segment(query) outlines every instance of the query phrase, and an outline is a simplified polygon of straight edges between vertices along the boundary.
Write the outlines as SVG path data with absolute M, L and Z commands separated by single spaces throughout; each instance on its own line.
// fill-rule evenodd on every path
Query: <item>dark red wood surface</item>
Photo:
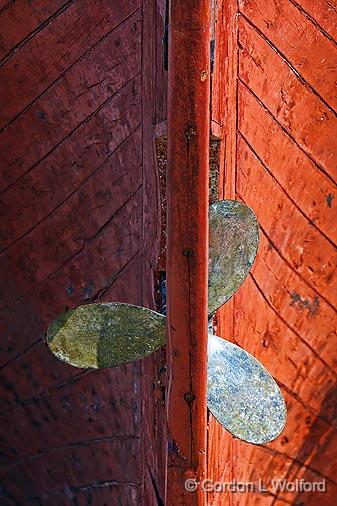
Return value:
M 48 324 L 61 312 L 82 303 L 116 300 L 154 307 L 153 278 L 159 243 L 158 195 L 153 134 L 154 126 L 165 115 L 165 73 L 162 67 L 163 4 L 154 0 L 134 1 L 17 1 L 0 3 L 0 123 L 1 191 L 0 195 L 1 331 L 1 504 L 96 505 L 158 505 L 164 494 L 164 471 L 166 446 L 164 400 L 165 354 L 161 352 L 141 362 L 115 369 L 92 372 L 79 370 L 61 363 L 48 352 L 43 340 Z

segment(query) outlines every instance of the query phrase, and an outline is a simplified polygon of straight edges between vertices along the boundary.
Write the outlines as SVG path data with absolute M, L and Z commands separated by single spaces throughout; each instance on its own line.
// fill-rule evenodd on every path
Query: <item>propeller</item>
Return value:
M 269 442 L 276 438 L 283 430 L 286 422 L 286 406 L 280 390 L 274 379 L 259 361 L 242 348 L 215 335 L 210 334 L 208 342 L 208 408 L 221 425 L 236 437 L 250 443 L 260 444 Z
M 115 367 L 144 358 L 164 345 L 166 341 L 166 320 L 165 316 L 152 310 L 135 305 L 120 303 L 99 303 L 80 306 L 64 313 L 53 322 L 48 329 L 47 336 L 47 343 L 52 353 L 59 359 L 71 365 L 81 368 L 100 368 Z
M 251 269 L 257 253 L 259 238 L 259 226 L 255 215 L 249 207 L 238 201 L 226 200 L 217 202 L 210 206 L 209 213 L 209 256 L 208 299 L 209 315 L 211 315 L 229 300 L 242 284 Z
M 152 310 L 138 306 L 115 302 L 80 306 L 61 315 L 50 326 L 47 333 L 47 343 L 51 351 L 57 358 L 74 366 L 84 368 L 98 368 L 113 367 L 141 359 L 162 347 L 166 341 L 166 317 Z M 235 436 L 248 442 L 258 444 L 269 442 L 277 437 L 283 430 L 286 420 L 286 405 L 277 384 L 269 373 L 259 361 L 240 347 L 210 333 L 208 339 L 208 407 L 219 423 Z M 240 202 L 229 200 L 215 203 L 210 208 L 209 299 L 209 312 L 210 316 L 234 294 L 247 276 L 256 256 L 258 245 L 258 223 L 252 210 Z

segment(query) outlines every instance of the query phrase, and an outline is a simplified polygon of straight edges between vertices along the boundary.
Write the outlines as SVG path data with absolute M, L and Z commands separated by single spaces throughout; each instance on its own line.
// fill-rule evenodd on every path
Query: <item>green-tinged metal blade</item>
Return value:
M 210 207 L 209 214 L 209 249 L 208 312 L 210 316 L 227 301 L 238 289 L 247 276 L 255 259 L 258 247 L 259 237 L 259 229 L 256 217 L 250 208 L 238 201 L 226 200 L 217 202 Z
M 166 317 L 150 309 L 122 303 L 104 303 L 80 306 L 61 315 L 50 325 L 47 335 L 47 342 L 50 349 L 57 358 L 76 367 L 85 368 L 97 368 L 114 367 L 144 358 L 164 345 L 166 341 Z M 278 386 L 266 369 L 251 355 L 239 347 L 209 333 L 208 382 L 208 407 L 220 423 L 236 437 L 252 443 L 264 443 L 272 440 L 280 434 L 286 422 L 286 407 Z
M 238 438 L 251 443 L 260 444 L 269 442 L 276 438 L 282 431 L 285 425 L 287 412 L 285 402 L 278 386 L 273 378 L 260 362 L 247 352 L 236 345 L 209 333 L 208 352 L 208 407 L 220 424 L 232 434 Z
M 98 368 L 113 367 L 141 359 L 155 351 L 165 344 L 166 338 L 166 327 L 165 316 L 149 309 L 128 304 L 118 303 L 103 303 L 80 306 L 61 315 L 50 325 L 47 335 L 47 342 L 50 349 L 55 356 L 65 362 L 79 368 Z

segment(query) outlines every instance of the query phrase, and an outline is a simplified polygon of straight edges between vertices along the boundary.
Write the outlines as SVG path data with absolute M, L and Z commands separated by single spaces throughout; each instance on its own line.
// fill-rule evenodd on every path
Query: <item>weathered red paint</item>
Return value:
M 233 299 L 217 316 L 218 333 L 236 342 L 255 355 L 269 369 L 281 386 L 288 406 L 288 422 L 282 435 L 273 442 L 263 447 L 253 446 L 232 438 L 210 418 L 208 461 L 209 477 L 215 480 L 253 482 L 260 479 L 268 486 L 271 479 L 327 480 L 327 493 L 277 493 L 239 492 L 226 495 L 214 493 L 209 496 L 209 505 L 268 506 L 283 506 L 293 504 L 334 506 L 336 494 L 334 453 L 337 445 L 336 414 L 333 410 L 336 403 L 336 246 L 337 238 L 335 197 L 336 193 L 336 116 L 335 111 L 336 89 L 333 69 L 337 66 L 335 2 L 297 0 L 274 2 L 245 0 L 218 3 L 218 23 L 223 29 L 218 31 L 217 44 L 224 57 L 216 60 L 212 91 L 212 119 L 216 121 L 218 134 L 224 139 L 220 197 L 241 199 L 253 208 L 261 225 L 259 253 L 251 274 Z M 224 91 L 221 86 L 221 74 L 228 79 Z
M 2 490 L 1 503 L 10 505 L 28 500 L 50 506 L 117 504 L 155 506 L 164 501 L 165 452 L 167 443 L 164 415 L 165 359 L 163 352 L 138 364 L 111 371 L 88 373 L 71 369 L 48 354 L 41 340 L 50 321 L 67 306 L 98 300 L 118 300 L 153 306 L 152 279 L 158 248 L 157 186 L 152 131 L 158 132 L 166 119 L 165 73 L 162 62 L 164 0 L 124 1 L 0 0 L 1 181 L 0 186 L 2 300 L 0 304 L 2 344 L 1 363 Z M 207 476 L 217 481 L 268 481 L 272 478 L 319 480 L 326 477 L 328 490 L 323 497 L 316 494 L 211 493 L 181 497 L 187 462 L 174 461 L 169 472 L 168 498 L 173 505 L 206 502 L 213 506 L 283 506 L 289 504 L 336 506 L 336 286 L 336 97 L 335 82 L 337 25 L 336 2 L 322 0 L 238 1 L 214 1 L 217 10 L 215 67 L 212 77 L 212 133 L 221 139 L 219 198 L 241 198 L 254 209 L 262 226 L 260 252 L 249 279 L 217 315 L 218 334 L 236 341 L 262 361 L 281 384 L 289 409 L 288 425 L 280 438 L 262 448 L 234 440 L 209 414 L 207 446 Z M 205 86 L 198 81 L 202 95 L 188 95 L 187 73 L 208 57 L 203 51 L 195 61 L 193 44 L 200 32 L 174 32 L 175 56 L 185 55 L 181 61 L 179 87 L 174 97 L 177 113 L 170 116 L 178 129 L 171 139 L 183 146 L 185 119 L 205 105 Z M 178 390 L 190 387 L 179 380 L 171 391 L 170 420 L 185 451 L 192 431 L 187 419 L 188 409 Z M 173 27 L 185 22 L 199 2 L 174 2 Z M 204 362 L 192 374 L 201 395 L 204 390 Z M 176 287 L 187 285 L 184 266 L 175 277 Z M 200 430 L 195 443 L 203 442 L 204 411 L 200 402 Z M 177 311 L 186 303 L 187 295 L 184 291 L 173 302 Z M 172 358 L 183 376 L 186 355 Z M 195 464 L 202 475 L 204 458 L 194 453 Z M 185 340 L 176 346 L 187 354 L 188 346 Z M 183 329 L 186 310 L 177 323 Z M 181 158 L 180 173 L 189 165 Z M 175 199 L 186 183 L 183 179 Z M 206 27 L 207 15 L 199 24 Z
M 168 307 L 168 352 L 169 384 L 167 405 L 169 437 L 166 504 L 172 506 L 205 503 L 205 494 L 199 491 L 195 493 L 187 492 L 184 486 L 186 478 L 201 480 L 206 474 L 206 390 L 207 356 L 207 286 L 208 252 L 208 179 L 210 74 L 210 12 L 208 0 L 189 1 L 171 0 L 170 6 L 168 118 L 168 224 L 167 273 Z
M 52 0 L 47 3 L 43 0 L 37 0 L 33 2 L 3 0 L 0 3 L 0 9 L 4 9 L 1 16 L 0 53 L 0 61 L 10 58 L 19 47 L 24 44 L 28 37 L 32 37 L 36 31 L 38 31 L 46 24 L 51 23 L 53 19 L 59 15 L 62 11 L 68 7 L 72 0 Z M 3 7 L 2 3 L 7 3 L 7 8 Z M 24 22 L 19 22 L 22 18 Z
M 66 308 L 89 302 L 116 300 L 154 307 L 153 276 L 159 243 L 158 193 L 152 125 L 162 120 L 165 108 L 165 80 L 161 62 L 162 8 L 157 1 L 41 1 L 0 2 L 0 54 L 7 57 L 0 63 L 1 127 L 0 139 L 1 167 L 0 197 L 1 357 L 1 504 L 17 504 L 29 501 L 51 505 L 91 504 L 96 505 L 133 504 L 155 505 L 164 494 L 164 474 L 165 464 L 164 353 L 160 352 L 139 363 L 112 370 L 84 372 L 61 363 L 49 353 L 43 341 L 48 324 Z

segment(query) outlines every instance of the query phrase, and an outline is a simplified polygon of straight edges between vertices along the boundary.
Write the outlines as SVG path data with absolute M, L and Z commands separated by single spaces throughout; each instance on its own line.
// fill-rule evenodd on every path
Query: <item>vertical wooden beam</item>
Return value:
M 210 124 L 209 116 L 210 96 L 210 0 L 170 0 L 169 43 L 168 137 L 168 241 L 167 264 L 168 314 L 168 355 L 169 381 L 167 406 L 169 438 L 166 501 L 166 506 L 191 505 L 205 505 L 205 494 L 199 489 L 195 492 L 186 491 L 185 484 L 187 479 L 200 481 L 205 477 L 206 459 L 206 432 L 207 334 L 208 224 L 209 146 Z

